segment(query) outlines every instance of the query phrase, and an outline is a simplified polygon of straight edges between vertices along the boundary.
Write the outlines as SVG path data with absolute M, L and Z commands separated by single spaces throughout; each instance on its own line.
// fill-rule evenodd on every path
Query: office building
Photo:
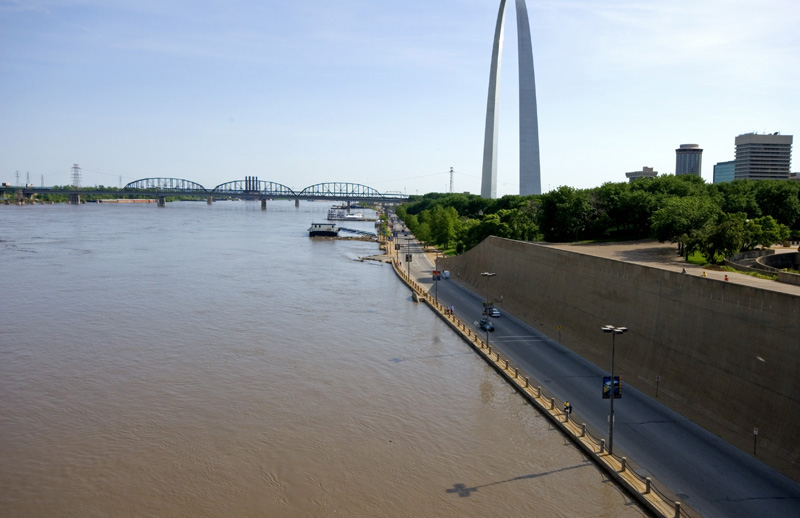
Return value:
M 772 134 L 764 134 L 750 133 L 737 136 L 735 140 L 736 150 L 734 179 L 775 179 L 784 180 L 789 178 L 791 163 L 791 148 L 793 139 L 791 135 L 781 135 L 777 132 Z
M 720 162 L 714 165 L 713 172 L 713 182 L 714 184 L 733 181 L 734 179 L 735 161 Z
M 697 144 L 682 144 L 676 151 L 676 163 L 675 174 L 680 175 L 691 174 L 701 176 L 702 155 L 703 151 Z

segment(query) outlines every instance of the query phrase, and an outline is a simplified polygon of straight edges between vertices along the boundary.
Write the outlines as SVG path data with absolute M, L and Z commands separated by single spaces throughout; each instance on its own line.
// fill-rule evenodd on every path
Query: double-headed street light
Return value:
M 435 282 L 435 300 L 438 304 L 438 283 L 440 276 L 441 278 L 441 273 L 439 270 L 438 263 L 439 257 L 439 253 L 437 250 L 435 260 L 435 270 L 436 272 L 434 280 Z
M 406 232 L 406 240 L 407 244 L 406 253 L 406 272 L 409 277 L 411 277 L 410 264 L 412 259 L 411 250 L 411 237 Z
M 617 334 L 622 334 L 627 331 L 627 327 L 616 327 L 612 325 L 606 325 L 601 328 L 604 333 L 612 333 L 612 339 L 611 372 L 609 399 L 610 398 L 609 432 L 609 443 L 608 448 L 609 454 L 613 454 L 613 439 L 614 417 L 615 382 L 614 371 L 615 349 L 615 338 Z
M 486 271 L 488 272 L 482 272 L 480 275 L 487 278 L 486 285 L 486 293 L 487 291 L 486 300 L 486 304 L 484 304 L 484 308 L 488 307 L 490 299 L 489 296 L 489 278 L 494 276 L 497 274 L 496 273 Z
M 489 295 L 489 278 L 495 276 L 496 273 L 487 271 L 480 274 L 481 276 L 486 277 L 487 281 L 486 280 L 486 285 L 487 297 L 486 295 L 487 304 L 484 305 L 484 309 L 488 307 Z M 486 330 L 486 338 L 487 348 L 489 345 L 489 326 L 487 321 Z M 488 318 L 488 312 L 484 311 L 485 316 L 481 318 Z

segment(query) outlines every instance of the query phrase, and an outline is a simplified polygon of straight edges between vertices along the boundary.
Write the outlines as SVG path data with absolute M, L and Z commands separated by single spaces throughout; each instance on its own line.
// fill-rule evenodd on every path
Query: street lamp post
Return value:
M 611 371 L 610 390 L 610 404 L 609 427 L 609 444 L 608 448 L 609 454 L 613 454 L 613 440 L 614 418 L 614 401 L 615 397 L 614 384 L 615 380 L 614 376 L 615 354 L 615 338 L 617 334 L 622 334 L 627 331 L 627 327 L 616 327 L 612 325 L 606 325 L 601 328 L 604 333 L 612 333 L 612 339 Z
M 438 284 L 441 274 L 438 267 L 438 260 L 439 258 L 438 251 L 435 260 L 435 265 L 436 275 L 434 281 L 435 279 L 435 299 L 438 305 Z
M 486 304 L 484 304 L 484 308 L 488 307 L 490 299 L 489 296 L 489 278 L 494 276 L 497 274 L 496 273 L 486 271 L 488 272 L 482 272 L 480 275 L 487 278 L 486 285 L 486 293 L 487 291 L 486 300 Z
M 487 304 L 489 300 L 489 278 L 495 276 L 497 273 L 487 271 L 480 274 L 481 276 L 486 277 Z M 489 327 L 490 326 L 486 325 L 486 339 L 487 347 L 489 347 Z M 488 318 L 488 313 L 487 315 L 483 318 Z M 488 306 L 484 305 L 484 309 Z
M 406 271 L 407 275 L 411 278 L 410 264 L 411 260 L 411 247 L 410 242 L 411 238 L 410 238 L 407 233 L 406 238 L 407 243 L 406 254 L 406 264 L 407 262 Z

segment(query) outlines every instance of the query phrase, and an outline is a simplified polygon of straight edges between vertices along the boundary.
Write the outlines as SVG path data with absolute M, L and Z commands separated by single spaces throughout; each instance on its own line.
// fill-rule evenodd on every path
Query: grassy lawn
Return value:
M 689 255 L 687 259 L 688 263 L 700 266 L 709 266 L 709 262 L 705 256 L 701 253 L 696 251 Z
M 722 266 L 720 269 L 724 271 L 727 271 L 735 273 L 744 274 L 757 278 L 776 281 L 777 279 L 777 275 L 764 274 L 760 273 L 746 271 L 738 270 L 734 268 L 726 266 Z

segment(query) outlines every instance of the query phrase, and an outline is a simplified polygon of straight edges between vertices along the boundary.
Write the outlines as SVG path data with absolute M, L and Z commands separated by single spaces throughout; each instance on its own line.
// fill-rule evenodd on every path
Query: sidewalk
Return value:
M 684 261 L 683 257 L 677 254 L 677 246 L 673 243 L 662 243 L 652 240 L 639 240 L 626 242 L 612 243 L 537 243 L 542 246 L 642 265 L 650 267 L 679 272 L 685 270 L 688 275 L 702 276 L 704 272 L 709 279 L 724 281 L 727 274 L 728 282 L 768 290 L 792 294 L 800 296 L 800 286 L 759 278 L 742 273 L 724 271 L 711 268 L 707 269 Z M 788 253 L 795 252 L 796 248 L 773 247 L 777 253 Z

